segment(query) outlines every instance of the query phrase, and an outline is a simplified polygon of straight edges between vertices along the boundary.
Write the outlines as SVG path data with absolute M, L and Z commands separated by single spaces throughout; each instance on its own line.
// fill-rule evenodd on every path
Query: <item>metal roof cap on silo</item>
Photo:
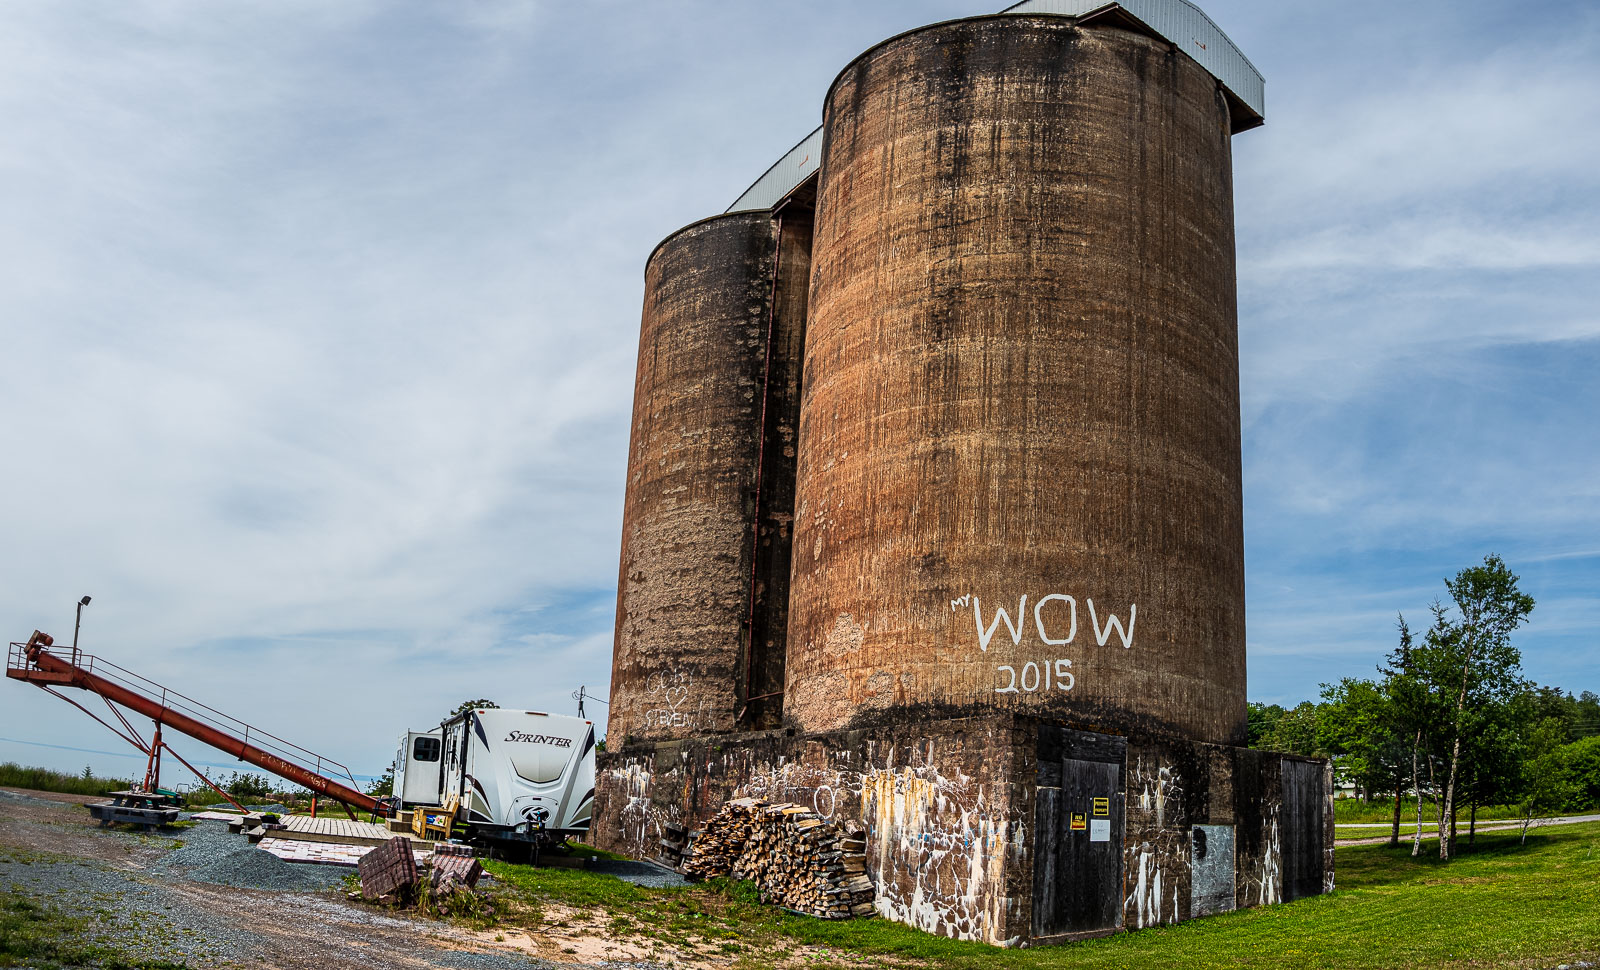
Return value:
M 1264 124 L 1264 77 L 1224 32 L 1202 10 L 1187 0 L 1118 0 L 1108 3 L 1103 0 L 1025 0 L 1003 9 L 1001 13 L 1057 15 L 1082 19 L 1121 11 L 1185 53 L 1219 81 L 1230 96 L 1234 109 L 1233 129 L 1236 133 Z M 818 170 L 823 136 L 821 125 L 777 161 L 728 207 L 726 213 L 770 209 Z
M 726 212 L 771 209 L 795 188 L 817 171 L 820 162 L 823 128 L 819 126 L 776 162 L 741 195 Z
M 1200 8 L 1186 0 L 1118 0 L 1110 4 L 1102 0 L 1024 0 L 1002 11 L 1008 13 L 1054 14 L 1081 18 L 1116 8 L 1122 9 L 1191 57 L 1222 83 L 1226 90 L 1241 102 L 1255 117 L 1248 122 L 1234 128 L 1238 131 L 1261 125 L 1265 113 L 1263 76 L 1233 42 Z

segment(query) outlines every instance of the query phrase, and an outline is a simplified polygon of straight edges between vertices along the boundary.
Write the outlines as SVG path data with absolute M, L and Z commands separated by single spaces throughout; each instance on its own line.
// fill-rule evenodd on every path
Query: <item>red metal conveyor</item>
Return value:
M 34 684 L 95 715 L 53 689 L 56 685 L 80 688 L 155 721 L 157 732 L 156 741 L 150 745 L 123 735 L 132 744 L 155 757 L 161 727 L 171 728 L 255 766 L 357 810 L 384 816 L 390 814 L 388 803 L 360 791 L 348 767 L 251 726 L 102 659 L 67 648 L 53 649 L 53 638 L 36 630 L 26 643 L 11 642 L 5 676 Z M 131 726 L 113 706 L 112 711 L 134 734 Z

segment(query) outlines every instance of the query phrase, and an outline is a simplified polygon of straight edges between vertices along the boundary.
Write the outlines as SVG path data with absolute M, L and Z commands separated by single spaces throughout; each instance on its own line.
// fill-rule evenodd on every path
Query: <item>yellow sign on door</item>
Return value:
M 1095 797 L 1093 800 L 1093 814 L 1097 816 L 1109 816 L 1109 797 Z
M 1087 822 L 1085 813 L 1071 813 L 1070 827 L 1071 831 L 1084 831 L 1087 827 Z

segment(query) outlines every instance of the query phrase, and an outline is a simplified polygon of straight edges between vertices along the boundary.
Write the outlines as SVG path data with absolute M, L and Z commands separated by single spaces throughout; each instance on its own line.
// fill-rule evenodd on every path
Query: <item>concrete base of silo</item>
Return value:
M 1230 910 L 1282 902 L 1330 891 L 1333 885 L 1332 778 L 1327 762 L 1249 749 L 1171 739 L 1120 737 L 1012 713 L 997 713 L 806 736 L 784 730 L 629 745 L 601 754 L 592 839 L 599 847 L 643 859 L 654 858 L 669 823 L 695 829 L 730 799 L 744 797 L 800 803 L 840 822 L 856 822 L 866 833 L 867 865 L 880 915 L 935 934 L 1008 946 L 1048 944 L 1171 923 Z

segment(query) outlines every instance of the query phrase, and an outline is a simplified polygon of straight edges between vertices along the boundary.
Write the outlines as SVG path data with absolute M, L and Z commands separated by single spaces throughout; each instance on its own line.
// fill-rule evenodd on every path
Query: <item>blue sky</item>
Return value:
M 966 2 L 783 5 L 736 3 L 55 2 L 35 0 L 0 9 L 0 315 L 8 377 L 0 387 L 1 626 L 10 640 L 39 627 L 70 638 L 73 601 L 88 592 L 84 646 L 366 772 L 381 769 L 401 728 L 429 723 L 465 697 L 566 712 L 580 683 L 605 696 L 643 260 L 666 233 L 719 210 L 818 121 L 825 85 L 858 51 L 903 28 L 991 9 Z M 1421 623 L 1445 575 L 1498 551 L 1540 603 L 1520 640 L 1528 676 L 1573 690 L 1600 689 L 1600 390 L 1600 10 L 1588 4 L 1212 2 L 1203 6 L 1267 76 L 1268 126 L 1236 137 L 1251 697 L 1284 703 L 1315 695 L 1317 682 L 1366 673 L 1391 645 L 1397 610 Z M 0 760 L 130 772 L 105 731 L 55 699 L 15 683 L 0 687 Z M 229 760 L 179 743 L 190 760 Z

